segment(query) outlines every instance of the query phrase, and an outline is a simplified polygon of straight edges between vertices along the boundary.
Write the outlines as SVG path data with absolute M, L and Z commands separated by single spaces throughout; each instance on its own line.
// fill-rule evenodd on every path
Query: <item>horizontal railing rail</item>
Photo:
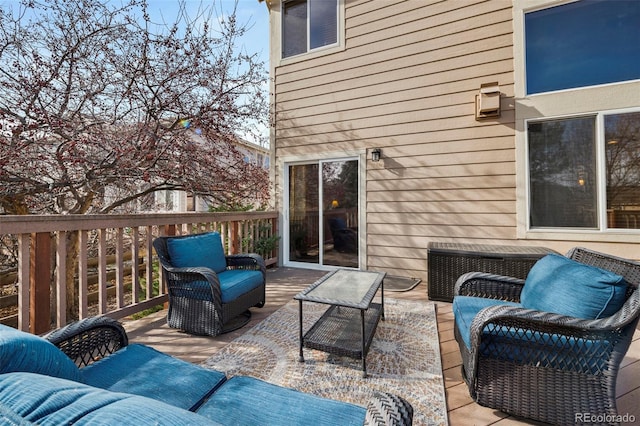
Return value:
M 162 235 L 183 235 L 216 230 L 221 233 L 226 252 L 230 254 L 256 252 L 262 255 L 268 266 L 277 263 L 278 244 L 277 211 L 262 212 L 186 213 L 166 213 L 107 215 L 50 215 L 0 216 L 0 301 L 0 322 L 38 335 L 65 325 L 68 321 L 93 315 L 107 315 L 117 319 L 166 303 L 168 299 L 152 245 L 153 238 Z

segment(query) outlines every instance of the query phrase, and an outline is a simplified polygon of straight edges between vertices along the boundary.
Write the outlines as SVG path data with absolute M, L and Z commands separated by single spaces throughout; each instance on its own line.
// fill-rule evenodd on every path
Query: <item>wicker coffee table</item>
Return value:
M 363 377 L 367 377 L 366 366 L 366 357 L 380 318 L 384 319 L 384 288 L 383 281 L 386 273 L 380 272 L 345 270 L 337 270 L 326 275 L 293 298 L 299 301 L 300 343 L 300 354 L 299 361 L 304 362 L 303 347 L 319 350 L 333 354 L 362 360 Z M 307 332 L 303 334 L 303 302 L 312 302 L 330 305 L 329 309 L 323 314 Z M 371 302 L 380 288 L 380 303 Z

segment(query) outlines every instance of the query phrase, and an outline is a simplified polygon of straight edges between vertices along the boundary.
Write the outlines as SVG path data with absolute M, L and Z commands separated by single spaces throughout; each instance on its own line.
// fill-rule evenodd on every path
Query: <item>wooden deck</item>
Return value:
M 168 328 L 165 319 L 166 311 L 162 311 L 141 320 L 124 322 L 131 342 L 147 344 L 159 350 L 196 364 L 204 361 L 227 343 L 245 332 L 251 327 L 291 300 L 294 295 L 326 273 L 321 271 L 286 268 L 275 268 L 267 271 L 267 303 L 262 309 L 252 309 L 252 320 L 247 326 L 234 332 L 213 338 L 193 336 Z M 446 391 L 446 397 L 450 426 L 485 425 L 496 425 L 500 426 L 541 424 L 477 405 L 470 398 L 466 387 L 461 378 L 461 359 L 453 334 L 453 316 L 450 303 L 436 302 L 441 354 Z M 640 331 L 637 331 L 630 349 L 623 361 L 617 384 L 618 408 L 620 414 L 631 413 L 640 421 L 640 407 L 637 403 L 640 399 Z M 385 297 L 427 301 L 426 284 L 422 283 L 411 291 L 405 292 L 397 292 L 385 291 Z

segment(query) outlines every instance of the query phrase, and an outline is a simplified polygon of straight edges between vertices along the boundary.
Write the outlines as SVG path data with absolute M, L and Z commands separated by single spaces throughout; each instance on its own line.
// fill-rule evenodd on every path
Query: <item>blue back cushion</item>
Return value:
M 333 218 L 329 219 L 330 227 L 337 230 L 346 229 L 347 229 L 347 224 L 344 218 Z
M 366 408 L 352 404 L 323 398 L 314 395 L 275 385 L 255 378 L 243 376 L 235 376 L 225 382 L 196 412 L 209 419 L 235 425 L 247 425 L 276 426 L 289 425 L 340 426 L 355 425 L 361 426 L 365 420 Z
M 132 344 L 80 370 L 86 384 L 116 392 L 128 393 L 155 399 L 188 410 L 198 406 L 207 396 L 226 380 L 226 376 L 220 372 L 204 368 L 170 356 L 145 345 Z M 169 374 L 171 378 L 170 386 L 166 381 Z
M 0 324 L 0 373 L 21 372 L 31 372 L 81 382 L 81 376 L 79 370 L 72 360 L 50 342 L 40 337 Z
M 521 295 L 521 303 L 523 307 L 585 319 L 596 319 L 611 316 L 621 308 L 625 301 L 627 284 L 621 276 L 609 271 L 580 263 L 566 257 L 554 254 L 549 254 L 538 261 L 529 272 Z
M 167 248 L 173 267 L 207 267 L 218 273 L 222 272 L 226 270 L 226 259 L 219 232 L 212 232 L 210 233 L 198 234 L 185 237 L 168 238 L 167 243 Z

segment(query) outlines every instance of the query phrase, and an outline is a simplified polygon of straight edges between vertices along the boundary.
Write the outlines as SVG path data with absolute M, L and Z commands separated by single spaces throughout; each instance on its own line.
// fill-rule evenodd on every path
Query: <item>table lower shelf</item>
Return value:
M 303 345 L 308 348 L 314 349 L 341 356 L 347 356 L 352 358 L 361 359 L 365 358 L 367 354 L 381 316 L 382 304 L 372 303 L 364 313 L 365 330 L 364 349 L 363 354 L 362 327 L 361 309 L 336 306 L 331 306 L 303 337 Z

